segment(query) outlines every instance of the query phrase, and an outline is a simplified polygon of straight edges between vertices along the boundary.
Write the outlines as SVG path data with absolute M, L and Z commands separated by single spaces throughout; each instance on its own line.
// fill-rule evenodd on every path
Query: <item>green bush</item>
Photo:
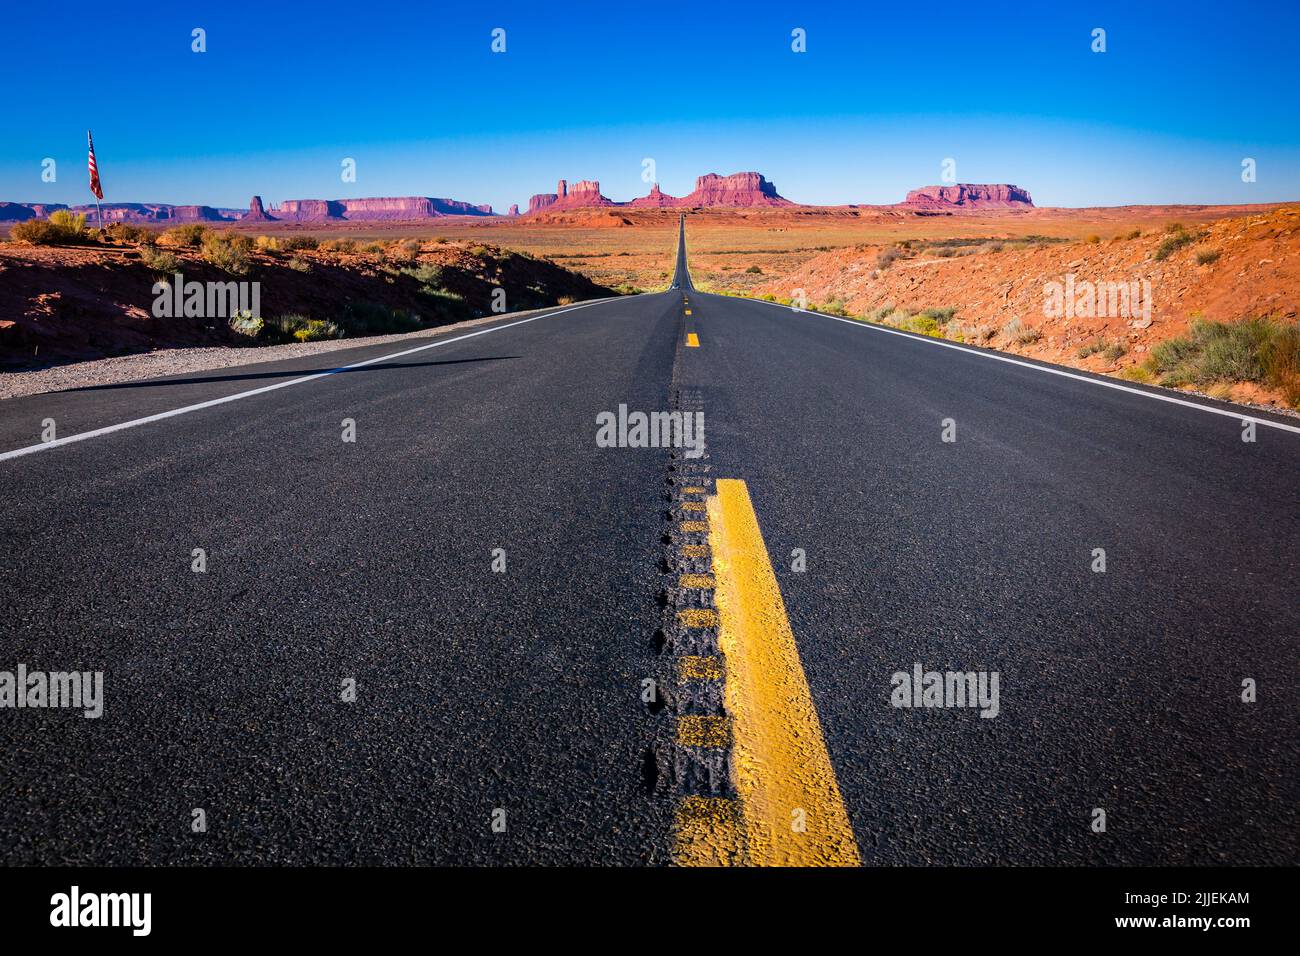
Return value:
M 957 310 L 955 307 L 931 308 L 922 309 L 922 314 L 932 317 L 939 325 L 943 325 L 951 321 L 956 314 Z
M 191 247 L 196 248 L 201 246 L 208 231 L 207 227 L 198 223 L 192 223 L 171 228 L 164 233 L 164 237 L 171 244 L 183 247 Z
M 417 266 L 401 270 L 403 274 L 413 277 L 423 285 L 435 288 L 439 287 L 443 280 L 444 273 L 442 267 L 432 263 L 422 263 Z
M 324 320 L 311 319 L 294 331 L 293 336 L 296 341 L 303 342 L 342 338 L 344 333 L 340 326 L 332 322 Z
M 229 231 L 221 234 L 206 232 L 202 238 L 202 250 L 203 258 L 214 266 L 228 273 L 242 275 L 248 272 L 250 264 L 249 255 L 253 247 L 253 240 L 246 235 Z
M 86 218 L 85 214 L 74 214 L 68 210 L 56 210 L 49 215 L 49 222 L 64 233 L 71 239 L 79 238 L 85 231 Z
M 1146 371 L 1161 384 L 1169 386 L 1191 385 L 1200 387 L 1241 381 L 1269 385 L 1278 388 L 1292 405 L 1300 404 L 1300 327 L 1273 319 L 1259 317 L 1231 323 L 1223 323 L 1198 319 L 1193 321 L 1188 335 L 1167 340 L 1156 345 L 1143 365 Z
M 66 237 L 62 230 L 47 220 L 37 219 L 33 219 L 15 224 L 10 231 L 10 239 L 29 243 L 35 245 L 56 245 L 66 242 Z
M 752 265 L 744 271 L 749 274 L 762 274 L 762 271 L 760 267 L 756 265 Z
M 238 334 L 253 338 L 257 338 L 261 336 L 265 326 L 264 320 L 251 314 L 251 312 L 242 310 L 237 312 L 229 318 L 229 327 Z
M 154 237 L 153 233 L 148 229 L 126 223 L 118 222 L 109 226 L 106 231 L 109 236 L 116 240 L 135 243 L 143 243 Z
M 73 214 L 66 210 L 56 210 L 45 220 L 35 219 L 13 225 L 9 238 L 28 242 L 35 245 L 54 245 L 74 243 L 85 239 L 85 224 L 86 218 L 84 214 Z
M 1157 248 L 1152 257 L 1157 261 L 1162 261 L 1177 250 L 1202 238 L 1204 234 L 1194 234 L 1186 232 L 1179 224 L 1173 224 L 1179 227 L 1173 231 L 1166 230 L 1168 233 Z
M 167 250 L 162 250 L 152 246 L 143 246 L 140 251 L 141 261 L 151 270 L 160 274 L 171 275 L 180 269 L 180 262 L 176 256 Z

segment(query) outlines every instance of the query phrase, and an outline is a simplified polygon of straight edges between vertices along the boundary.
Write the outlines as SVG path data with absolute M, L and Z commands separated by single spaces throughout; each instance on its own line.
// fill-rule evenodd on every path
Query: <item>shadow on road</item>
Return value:
M 74 392 L 170 386 L 265 379 L 294 378 L 331 372 L 338 374 L 440 366 L 509 360 L 521 356 L 493 356 L 489 357 L 410 363 L 381 363 L 355 368 L 340 368 L 336 367 L 255 372 L 238 374 L 134 381 L 81 387 L 61 390 L 65 392 Z

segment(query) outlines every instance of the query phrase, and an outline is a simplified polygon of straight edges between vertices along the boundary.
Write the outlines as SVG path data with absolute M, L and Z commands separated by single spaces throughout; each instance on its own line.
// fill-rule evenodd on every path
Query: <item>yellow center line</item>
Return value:
M 699 347 L 699 340 L 697 334 L 693 332 L 687 334 L 686 343 L 687 347 Z
M 809 866 L 860 865 L 857 845 L 837 783 L 779 589 L 745 482 L 721 478 L 708 502 L 720 644 L 725 668 L 725 709 L 731 718 L 733 775 L 743 826 L 734 827 L 716 805 L 681 807 L 678 831 L 678 863 Z M 719 822 L 718 832 L 705 840 L 699 834 L 711 818 Z

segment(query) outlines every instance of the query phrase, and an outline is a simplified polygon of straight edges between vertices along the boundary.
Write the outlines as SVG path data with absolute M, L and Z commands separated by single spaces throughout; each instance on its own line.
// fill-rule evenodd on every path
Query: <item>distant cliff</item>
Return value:
M 255 202 L 246 218 L 252 221 L 265 216 L 275 220 L 298 222 L 329 220 L 372 221 L 395 221 L 429 219 L 456 215 L 489 216 L 494 214 L 490 205 L 474 205 L 463 201 L 432 197 L 389 197 L 325 200 L 312 199 L 286 200 L 268 210 L 261 212 L 261 216 L 254 215 L 254 208 L 260 210 L 260 197 L 254 197 Z
M 947 186 L 929 186 L 910 191 L 902 205 L 927 209 L 976 209 L 1034 207 L 1029 192 L 1020 187 L 1006 184 L 956 184 Z

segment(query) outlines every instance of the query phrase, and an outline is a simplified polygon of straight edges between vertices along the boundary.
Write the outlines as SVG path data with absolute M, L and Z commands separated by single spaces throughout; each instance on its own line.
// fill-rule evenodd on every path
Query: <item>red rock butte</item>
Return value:
M 462 201 L 431 197 L 386 197 L 328 200 L 286 200 L 268 211 L 263 209 L 260 197 L 254 196 L 250 204 L 250 211 L 242 218 L 247 221 L 273 221 L 304 222 L 338 220 L 392 221 L 415 220 L 467 215 L 480 216 L 495 215 L 490 205 L 474 205 Z
M 902 205 L 930 209 L 984 209 L 1033 207 L 1033 203 L 1029 193 L 1021 187 L 1005 184 L 954 184 L 946 186 L 929 186 L 910 191 Z

